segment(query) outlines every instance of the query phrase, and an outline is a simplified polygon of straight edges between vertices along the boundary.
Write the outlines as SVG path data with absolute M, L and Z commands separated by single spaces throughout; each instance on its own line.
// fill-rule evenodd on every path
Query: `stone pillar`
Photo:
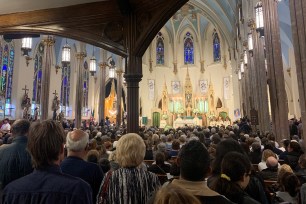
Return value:
M 306 38 L 305 40 L 306 32 L 306 4 L 305 0 L 295 0 L 290 2 L 289 0 L 291 17 L 292 31 L 293 42 L 294 46 L 295 58 L 297 77 L 299 92 L 299 100 L 301 112 L 301 118 L 303 123 L 304 128 L 303 132 L 305 131 L 306 115 Z M 306 146 L 306 134 L 303 133 L 304 143 Z
M 52 61 L 51 63 L 52 55 L 52 46 L 54 45 L 55 41 L 53 37 L 52 36 L 48 36 L 48 38 L 43 40 L 45 47 L 43 62 L 42 71 L 41 93 L 41 120 L 45 120 L 48 119 L 49 102 L 50 86 L 51 67 Z
M 266 51 L 267 62 L 268 68 L 268 81 L 269 87 L 272 118 L 273 131 L 278 141 L 289 137 L 288 112 L 288 107 L 286 101 L 286 97 L 284 77 L 283 69 L 281 48 L 280 39 L 279 22 L 277 6 L 277 0 L 262 0 L 263 8 L 265 28 L 264 28 Z
M 116 72 L 117 74 L 117 108 L 116 125 L 119 127 L 121 125 L 122 119 L 122 108 L 121 104 L 122 100 L 121 101 L 122 95 L 122 74 L 123 72 L 121 68 L 119 68 L 119 70 L 118 68 Z
M 100 77 L 99 86 L 100 90 L 99 95 L 99 104 L 98 109 L 99 119 L 99 123 L 101 123 L 102 119 L 106 118 L 105 117 L 105 112 L 104 114 L 105 108 L 105 92 L 106 70 L 106 63 L 104 62 L 100 63 L 99 62 L 100 72 Z
M 86 53 L 84 52 L 78 52 L 80 53 L 76 53 L 77 62 L 76 65 L 76 89 L 75 108 L 75 128 L 79 128 L 81 127 L 82 111 L 83 90 L 83 68 L 84 58 L 86 57 Z

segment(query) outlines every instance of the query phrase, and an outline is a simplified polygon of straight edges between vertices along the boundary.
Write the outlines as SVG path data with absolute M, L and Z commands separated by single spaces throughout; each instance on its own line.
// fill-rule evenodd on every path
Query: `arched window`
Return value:
M 220 42 L 220 38 L 219 40 L 218 33 L 217 34 L 216 29 L 213 34 L 213 50 L 214 62 L 219 62 L 221 59 Z
M 15 56 L 14 47 L 12 41 L 11 41 L 4 44 L 4 49 L 1 45 L 0 50 L 0 59 L 1 71 L 0 78 L 1 76 L 0 85 L 0 94 L 5 98 L 5 102 L 4 101 L 1 103 L 5 103 L 5 108 L 4 105 L 1 105 L 5 112 L 6 117 L 11 115 L 11 106 L 12 86 L 13 75 L 14 65 L 14 54 Z
M 187 64 L 194 64 L 194 48 L 193 39 L 192 35 L 188 32 L 187 32 L 184 38 L 184 63 Z
M 69 107 L 69 103 L 70 89 L 70 82 L 71 70 L 70 63 L 67 63 L 62 69 L 62 73 L 61 90 L 61 96 L 60 100 L 61 106 L 61 111 L 66 115 L 64 116 L 69 116 L 69 113 L 67 108 Z
M 89 75 L 88 64 L 85 60 L 84 64 L 83 79 L 83 105 L 82 103 L 83 107 L 83 116 L 87 117 L 88 115 L 89 110 L 88 109 L 88 100 L 89 84 Z
M 35 56 L 34 69 L 33 89 L 32 106 L 32 111 L 34 111 L 35 107 L 39 107 L 40 106 L 41 98 L 41 89 L 42 71 L 42 64 L 44 53 L 44 44 L 42 43 L 40 43 L 38 47 L 38 50 Z
M 156 64 L 159 65 L 164 65 L 164 39 L 161 32 L 159 32 L 156 38 L 157 38 L 156 41 Z

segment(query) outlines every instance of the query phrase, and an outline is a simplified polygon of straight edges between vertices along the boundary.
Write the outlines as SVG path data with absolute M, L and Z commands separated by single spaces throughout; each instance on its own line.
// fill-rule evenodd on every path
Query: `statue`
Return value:
M 64 119 L 64 114 L 62 110 L 58 115 L 57 118 L 58 121 L 62 122 Z
M 52 119 L 55 120 L 56 120 L 57 116 L 57 111 L 60 107 L 60 102 L 57 95 L 56 91 L 55 89 L 54 97 L 52 104 L 53 115 Z
M 23 119 L 29 119 L 30 114 L 29 113 L 29 107 L 25 106 L 23 110 Z
M 38 107 L 35 107 L 34 112 L 34 116 L 33 121 L 37 121 L 38 117 Z

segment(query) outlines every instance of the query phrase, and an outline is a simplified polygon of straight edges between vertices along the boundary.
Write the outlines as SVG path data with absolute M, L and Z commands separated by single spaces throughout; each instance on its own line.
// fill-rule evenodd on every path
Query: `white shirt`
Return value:
M 9 131 L 11 128 L 10 124 L 8 122 L 7 124 L 4 124 L 1 126 L 1 130 Z

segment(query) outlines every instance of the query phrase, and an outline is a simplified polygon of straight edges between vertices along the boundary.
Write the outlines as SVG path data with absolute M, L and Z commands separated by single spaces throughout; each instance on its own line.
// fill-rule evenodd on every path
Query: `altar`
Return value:
M 189 117 L 183 118 L 183 119 L 179 117 L 180 118 L 178 118 L 173 122 L 173 126 L 174 128 L 183 127 L 186 125 L 189 126 L 202 126 L 202 119 L 200 119 L 197 117 Z

